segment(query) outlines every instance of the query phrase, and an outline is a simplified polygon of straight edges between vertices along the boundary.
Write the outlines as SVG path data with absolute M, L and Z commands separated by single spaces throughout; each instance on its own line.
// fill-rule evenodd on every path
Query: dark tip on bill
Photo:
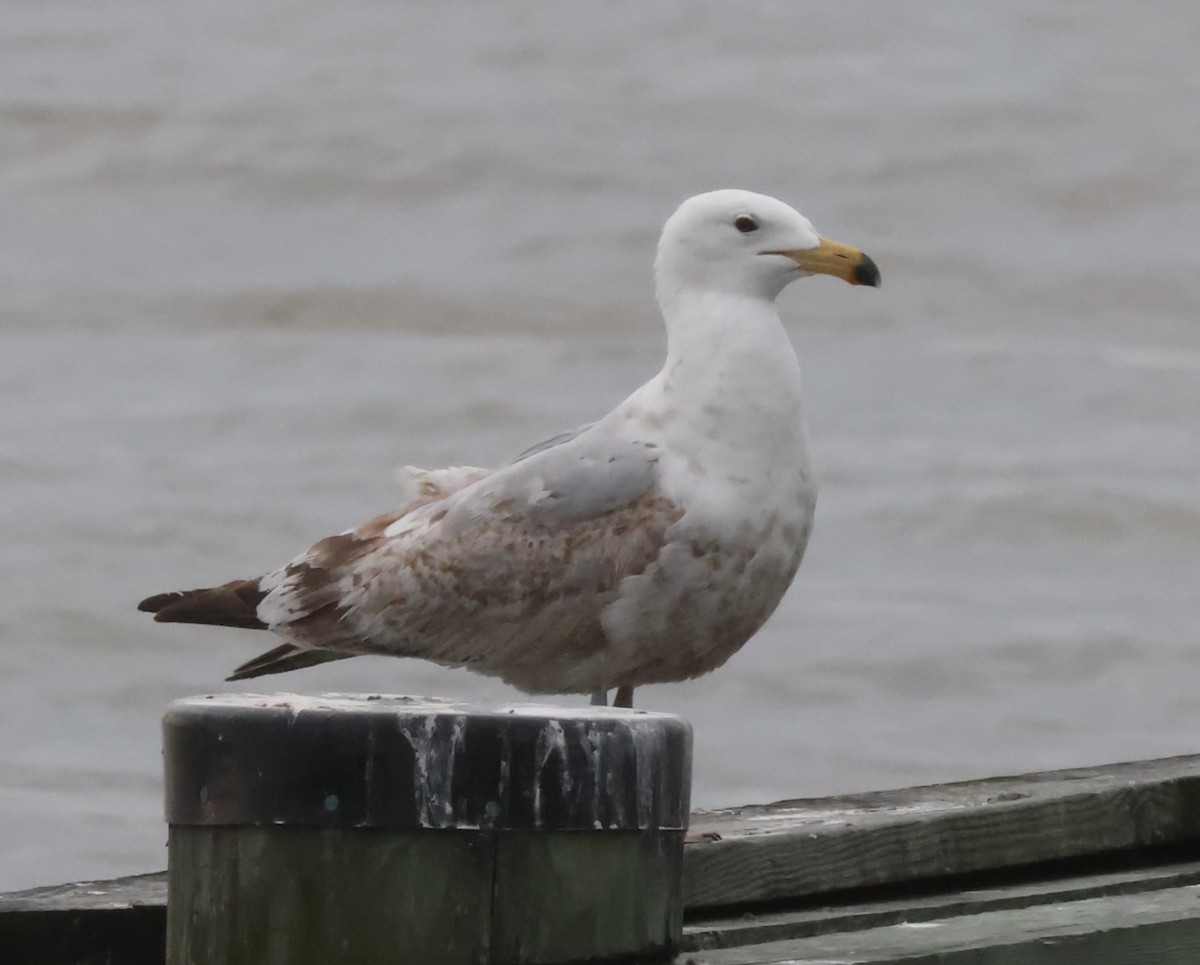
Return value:
M 854 269 L 853 277 L 856 284 L 879 288 L 881 285 L 881 277 L 879 269 L 873 260 L 868 256 L 863 254 L 861 259 Z

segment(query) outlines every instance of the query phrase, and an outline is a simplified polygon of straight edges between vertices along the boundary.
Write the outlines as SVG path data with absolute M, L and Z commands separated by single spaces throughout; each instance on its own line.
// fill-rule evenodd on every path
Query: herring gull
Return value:
M 591 693 L 598 703 L 615 687 L 615 705 L 631 706 L 634 686 L 694 678 L 724 664 L 766 621 L 793 580 L 810 534 L 816 494 L 806 449 L 799 364 L 773 303 L 786 284 L 818 272 L 855 284 L 879 286 L 876 264 L 857 249 L 820 238 L 807 219 L 778 199 L 739 190 L 722 190 L 691 197 L 665 223 L 654 264 L 657 300 L 667 328 L 667 354 L 661 371 L 598 421 L 540 443 L 503 468 L 405 469 L 406 499 L 398 509 L 319 542 L 278 570 L 215 587 L 154 595 L 138 606 L 163 621 L 271 630 L 286 642 L 237 668 L 230 681 L 281 672 L 362 654 L 414 657 L 495 676 L 528 693 Z

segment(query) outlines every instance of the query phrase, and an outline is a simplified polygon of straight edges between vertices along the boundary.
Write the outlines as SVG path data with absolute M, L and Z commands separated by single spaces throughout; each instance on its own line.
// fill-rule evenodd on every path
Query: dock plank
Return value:
M 1200 859 L 1169 865 L 1096 873 L 992 885 L 949 883 L 941 891 L 850 900 L 797 910 L 746 912 L 730 916 L 706 917 L 685 926 L 681 948 L 685 951 L 700 951 L 792 940 L 839 932 L 859 931 L 904 923 L 916 923 L 1040 905 L 1058 905 L 1095 898 L 1138 894 L 1200 885 Z
M 101 881 L 87 881 L 34 889 L 0 896 L 0 961 L 32 965 L 68 963 L 75 965 L 162 965 L 164 954 L 166 922 L 166 872 Z
M 842 890 L 1011 867 L 1103 853 L 1117 853 L 1156 845 L 1200 842 L 1200 757 L 1191 756 L 832 798 L 790 801 L 695 814 L 690 831 L 720 839 L 692 844 L 685 853 L 685 907 L 689 912 L 726 906 L 795 898 Z
M 678 956 L 676 965 L 925 965 L 1169 965 L 1194 965 L 1200 945 L 1200 884 L 1165 891 L 1104 897 L 1070 903 L 1002 910 L 942 920 L 904 923 L 790 941 L 774 942 Z

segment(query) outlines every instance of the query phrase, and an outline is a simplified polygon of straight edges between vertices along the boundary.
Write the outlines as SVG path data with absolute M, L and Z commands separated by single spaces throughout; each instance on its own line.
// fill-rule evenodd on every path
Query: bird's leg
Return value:
M 607 691 L 605 690 L 597 690 L 592 693 L 590 703 L 594 706 L 608 706 Z
M 634 687 L 630 686 L 619 686 L 616 691 L 612 707 L 633 708 L 633 697 Z

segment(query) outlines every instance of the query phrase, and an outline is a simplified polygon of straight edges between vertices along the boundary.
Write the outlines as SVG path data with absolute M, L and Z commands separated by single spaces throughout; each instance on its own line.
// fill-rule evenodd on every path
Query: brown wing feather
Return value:
M 290 644 L 284 644 L 240 665 L 226 680 L 230 682 L 300 669 L 350 657 L 355 654 L 333 652 L 300 648 Z

